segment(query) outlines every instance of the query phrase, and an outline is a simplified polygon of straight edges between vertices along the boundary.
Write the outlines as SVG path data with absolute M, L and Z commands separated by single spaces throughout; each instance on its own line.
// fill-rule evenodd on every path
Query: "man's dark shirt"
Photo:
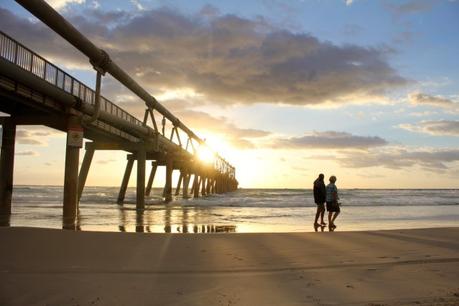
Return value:
M 326 188 L 323 180 L 316 179 L 314 182 L 314 186 L 313 190 L 314 196 L 314 200 L 316 204 L 323 204 L 326 200 Z

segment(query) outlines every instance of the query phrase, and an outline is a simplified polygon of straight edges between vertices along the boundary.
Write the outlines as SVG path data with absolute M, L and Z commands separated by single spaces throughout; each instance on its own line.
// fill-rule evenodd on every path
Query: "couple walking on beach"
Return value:
M 337 179 L 334 175 L 330 176 L 329 181 L 330 182 L 326 187 L 324 181 L 324 174 L 319 174 L 318 178 L 314 181 L 313 190 L 314 196 L 314 200 L 317 205 L 317 210 L 314 223 L 314 227 L 316 228 L 320 226 L 324 227 L 327 225 L 324 221 L 325 202 L 328 213 L 329 230 L 334 230 L 336 226 L 334 222 L 340 212 L 340 207 L 338 201 L 338 191 L 335 183 Z M 319 216 L 321 219 L 321 223 L 318 223 Z

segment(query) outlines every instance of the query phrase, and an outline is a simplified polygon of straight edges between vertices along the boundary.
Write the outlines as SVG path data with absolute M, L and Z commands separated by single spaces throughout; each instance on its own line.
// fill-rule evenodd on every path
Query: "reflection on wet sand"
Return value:
M 334 232 L 336 228 L 337 227 L 328 227 L 326 225 L 322 225 L 318 224 L 313 226 L 315 227 L 314 228 L 315 232 L 324 232 L 327 227 L 329 232 Z
M 143 232 L 186 233 L 232 233 L 236 232 L 237 225 L 225 225 L 203 224 L 199 224 L 199 209 L 178 205 L 166 205 L 162 207 L 154 207 L 141 210 L 130 209 L 122 206 L 119 207 L 119 221 L 118 230 L 121 232 L 130 232 L 128 231 Z M 132 214 L 135 214 L 135 225 L 133 221 L 134 217 Z M 190 221 L 190 214 L 194 220 Z

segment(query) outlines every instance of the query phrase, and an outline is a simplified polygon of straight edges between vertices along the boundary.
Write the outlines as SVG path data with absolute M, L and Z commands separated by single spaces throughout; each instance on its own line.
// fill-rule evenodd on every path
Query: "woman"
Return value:
M 336 180 L 338 179 L 334 175 L 329 178 L 330 183 L 326 186 L 326 203 L 327 211 L 329 212 L 328 217 L 329 225 L 329 229 L 332 230 L 336 228 L 336 226 L 334 223 L 335 219 L 336 219 L 340 212 L 340 208 L 338 202 L 339 197 L 338 194 L 338 190 L 335 184 Z

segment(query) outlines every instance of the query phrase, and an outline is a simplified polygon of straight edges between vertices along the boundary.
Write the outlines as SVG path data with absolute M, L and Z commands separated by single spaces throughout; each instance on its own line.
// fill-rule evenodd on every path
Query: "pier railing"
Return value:
M 95 105 L 95 91 L 55 65 L 1 31 L 0 32 L 0 57 L 1 57 L 68 93 L 80 99 L 82 103 L 86 103 L 93 106 Z M 137 126 L 145 126 L 145 123 L 101 95 L 100 104 L 100 110 L 108 113 L 114 116 Z M 181 143 L 180 136 L 172 137 L 179 134 L 178 129 L 172 121 L 173 127 L 169 141 L 178 145 L 183 149 L 193 154 L 195 148 L 194 144 L 190 146 L 187 144 L 196 141 L 195 146 L 207 146 L 199 138 L 197 142 L 196 137 L 193 132 L 193 137 L 188 137 L 186 147 Z M 213 165 L 216 170 L 222 173 L 226 173 L 231 177 L 235 178 L 235 168 L 216 153 Z M 97 124 L 115 134 L 128 139 L 132 139 L 131 135 L 116 128 L 98 121 Z M 163 132 L 166 118 L 163 116 Z
M 29 72 L 51 84 L 80 99 L 82 103 L 86 103 L 93 106 L 95 105 L 95 91 L 41 56 L 15 40 L 0 30 L 0 57 L 1 57 Z M 137 126 L 144 126 L 144 123 L 101 95 L 100 106 L 100 110 L 108 113 L 118 118 L 126 121 Z M 114 134 L 132 140 L 132 136 L 114 127 L 99 121 L 96 123 Z M 232 172 L 232 167 L 217 156 L 214 165 L 216 169 L 224 173 Z M 183 149 L 191 153 L 192 146 L 188 146 Z M 171 138 L 171 142 L 175 142 Z M 179 142 L 175 144 L 181 145 Z
M 83 102 L 91 105 L 95 105 L 95 91 L 90 88 L 64 71 L 4 33 L 0 30 L 0 56 L 5 59 L 53 85 L 78 98 Z M 101 97 L 100 105 L 100 109 L 112 115 L 136 125 L 141 126 L 144 124 L 139 120 L 120 107 L 103 97 Z M 119 133 L 125 133 L 121 131 Z

